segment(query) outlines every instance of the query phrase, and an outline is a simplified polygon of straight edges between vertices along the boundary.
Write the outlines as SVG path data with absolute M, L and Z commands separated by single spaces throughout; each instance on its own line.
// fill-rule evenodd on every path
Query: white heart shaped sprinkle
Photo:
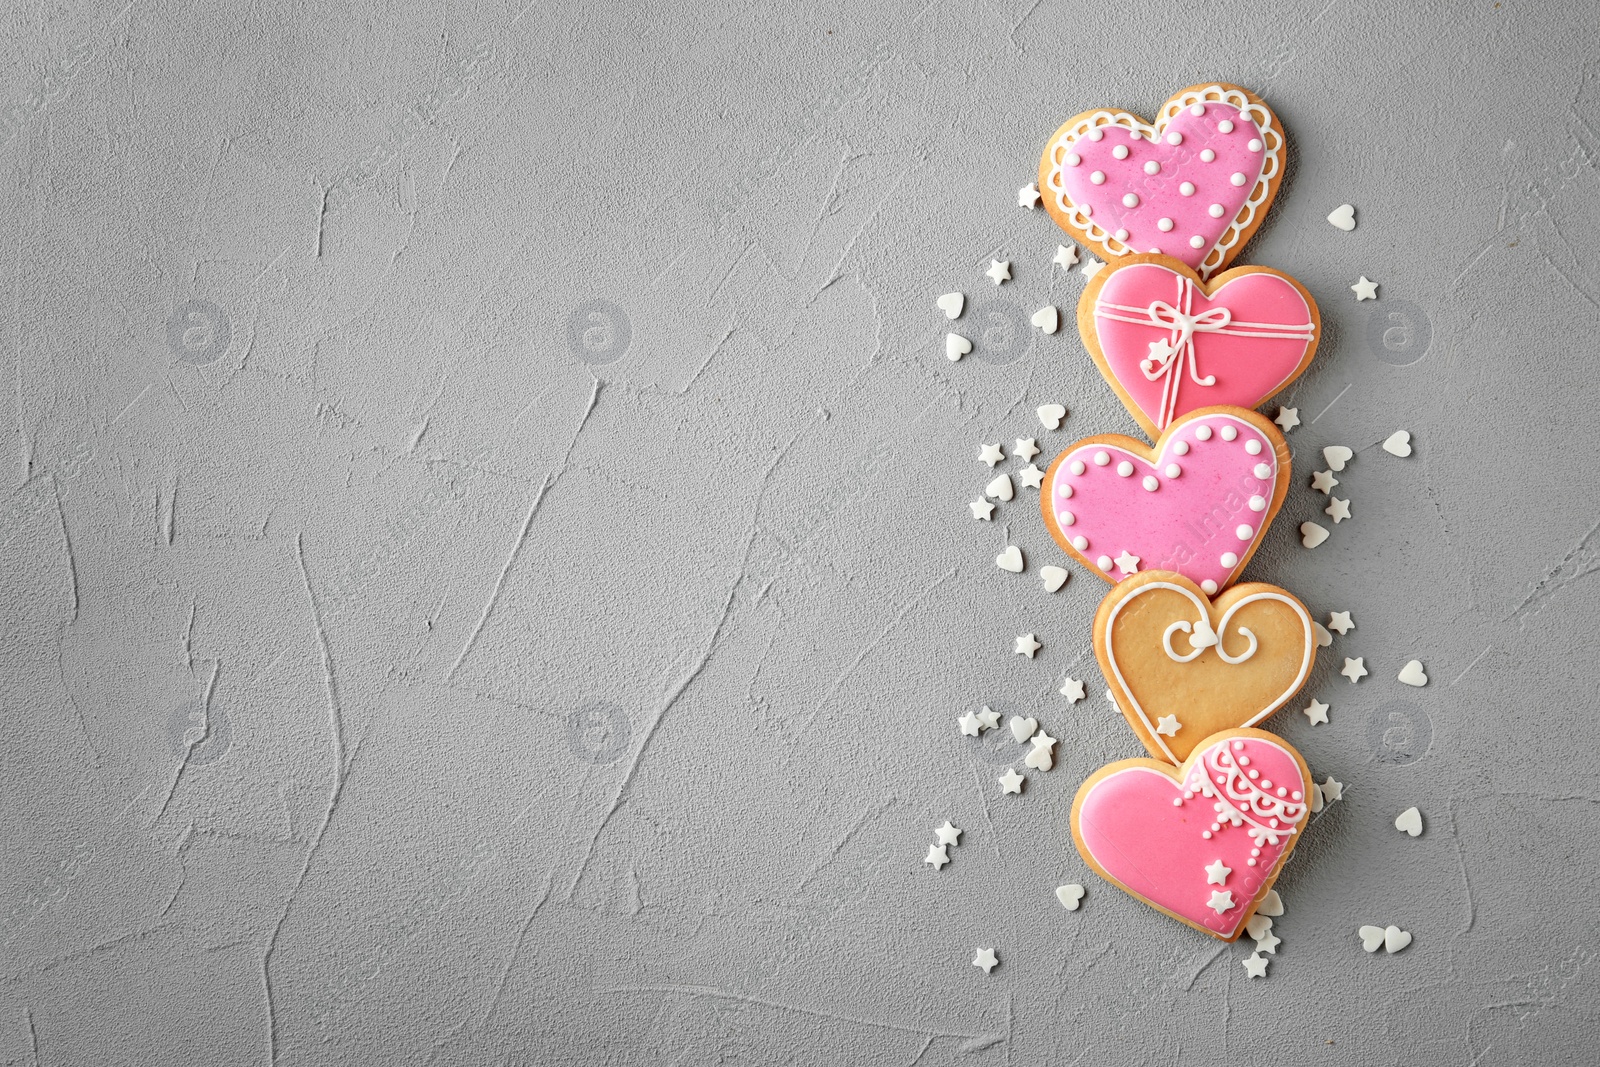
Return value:
M 1408 431 L 1400 430 L 1389 436 L 1382 444 L 1383 450 L 1399 458 L 1405 458 L 1410 456 L 1412 452 L 1410 441 L 1411 437 Z
M 1335 445 L 1324 447 L 1323 452 L 1326 464 L 1334 472 L 1343 472 L 1346 463 L 1352 459 L 1354 454 L 1348 447 L 1340 445 Z
M 1329 647 L 1332 643 L 1332 635 L 1321 623 L 1313 622 L 1316 642 L 1319 647 Z
M 963 293 L 957 292 L 951 292 L 939 297 L 936 302 L 938 307 L 946 314 L 947 318 L 953 320 L 959 317 L 964 310 L 965 298 Z
M 1253 940 L 1260 940 L 1271 932 L 1273 925 L 1273 918 L 1256 913 L 1246 924 L 1246 931 Z
M 1219 643 L 1219 637 L 1206 619 L 1197 620 L 1189 639 L 1190 648 L 1202 649 L 1214 646 Z
M 1021 573 L 1025 566 L 1023 555 L 1019 547 L 1013 545 L 1008 547 L 995 557 L 995 564 L 1001 569 L 1013 573 Z
M 1055 593 L 1064 586 L 1070 577 L 1070 573 L 1067 569 L 1055 566 L 1044 566 L 1040 571 L 1043 582 L 1048 592 Z
M 1014 497 L 1014 486 L 1008 474 L 1001 473 L 992 480 L 986 487 L 985 492 L 987 496 L 1003 501 L 1011 501 Z
M 1414 838 L 1420 836 L 1423 830 L 1423 823 L 1422 816 L 1418 808 L 1414 806 L 1402 812 L 1396 819 L 1394 824 L 1396 828 Z
M 1304 547 L 1309 548 L 1315 548 L 1328 539 L 1329 531 L 1316 523 L 1307 521 L 1300 525 L 1301 540 Z
M 1272 917 L 1276 917 L 1284 915 L 1284 908 L 1281 898 L 1275 889 L 1269 891 L 1263 897 L 1255 914 Z
M 1369 925 L 1362 925 L 1358 931 L 1364 950 L 1370 953 L 1375 951 L 1384 944 L 1385 936 L 1385 930 L 1380 927 Z
M 1413 659 L 1404 666 L 1398 676 L 1398 680 L 1405 684 L 1415 687 L 1423 687 L 1428 683 L 1428 677 L 1420 661 Z
M 1036 747 L 1029 752 L 1024 761 L 1026 766 L 1038 770 L 1047 771 L 1053 767 L 1053 759 L 1052 750 L 1048 747 Z
M 1034 313 L 1030 320 L 1032 325 L 1048 335 L 1056 334 L 1060 324 L 1060 317 L 1058 309 L 1052 305 L 1047 305 Z
M 1400 951 L 1409 945 L 1412 940 L 1412 935 L 1396 926 L 1390 925 L 1384 930 L 1383 945 L 1386 953 L 1392 954 Z
M 1054 430 L 1058 429 L 1067 414 L 1067 409 L 1061 404 L 1047 404 L 1037 407 L 1036 413 L 1041 422 L 1047 429 Z
M 1009 726 L 1015 740 L 1019 743 L 1027 741 L 1037 731 L 1037 720 L 1031 717 L 1023 719 L 1013 715 L 1009 721 Z
M 973 347 L 972 342 L 968 339 L 960 335 L 952 333 L 947 333 L 946 340 L 946 357 L 951 361 L 958 361 L 962 356 L 971 352 Z
M 1334 226 L 1343 231 L 1348 232 L 1352 231 L 1356 228 L 1355 209 L 1351 204 L 1343 204 L 1327 216 L 1327 221 Z
M 1055 892 L 1057 899 L 1066 910 L 1073 911 L 1078 910 L 1085 893 L 1084 887 L 1077 884 L 1067 884 L 1058 887 Z

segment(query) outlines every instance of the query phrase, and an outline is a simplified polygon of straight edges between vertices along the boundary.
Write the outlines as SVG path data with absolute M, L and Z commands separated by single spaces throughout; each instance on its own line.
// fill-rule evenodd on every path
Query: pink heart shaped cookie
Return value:
M 1097 366 L 1141 426 L 1154 437 L 1186 412 L 1220 405 L 1253 408 L 1289 385 L 1304 371 L 1315 354 L 1320 333 L 1320 314 L 1313 298 L 1294 278 L 1266 267 L 1236 267 L 1207 282 L 1189 268 L 1165 256 L 1129 256 L 1098 272 L 1081 295 L 1077 312 L 1080 335 Z
M 1283 178 L 1285 140 L 1277 117 L 1257 96 L 1238 86 L 1214 82 L 1185 89 L 1165 102 L 1154 126 L 1127 112 L 1099 108 L 1073 117 L 1052 135 L 1041 158 L 1039 183 L 1047 209 L 1058 224 L 1106 258 L 1157 252 L 1173 256 L 1207 277 L 1224 267 L 1260 226 Z
M 1085 861 L 1112 884 L 1184 923 L 1228 942 L 1236 939 L 1268 891 L 1297 842 L 1309 811 L 1310 774 L 1301 756 L 1282 739 L 1257 729 L 1236 729 L 1212 735 L 1179 767 L 1144 758 L 1117 761 L 1098 770 L 1078 789 L 1071 817 L 1072 836 Z
M 1232 584 L 1259 546 L 1288 489 L 1291 468 L 1288 447 L 1276 426 L 1262 415 L 1242 408 L 1208 408 L 1186 414 L 1167 429 L 1153 448 L 1122 435 L 1096 435 L 1079 441 L 1052 461 L 1041 489 L 1041 508 L 1047 529 L 1063 550 L 1113 585 L 1135 571 L 1164 570 L 1179 572 L 1212 596 Z

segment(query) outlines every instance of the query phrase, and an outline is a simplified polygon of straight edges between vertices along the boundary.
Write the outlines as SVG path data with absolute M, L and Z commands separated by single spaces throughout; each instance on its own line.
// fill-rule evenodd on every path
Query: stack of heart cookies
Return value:
M 1104 260 L 1078 302 L 1078 329 L 1095 364 L 1153 443 L 1112 433 L 1081 439 L 1053 460 L 1040 491 L 1043 520 L 1062 550 L 1113 586 L 1095 613 L 1094 649 L 1114 699 L 1150 757 L 1118 761 L 1093 772 L 1077 793 L 1072 813 L 1072 837 L 1087 862 L 1107 880 L 1174 918 L 1227 941 L 1238 937 L 1272 886 L 1308 819 L 1314 785 L 1304 760 L 1286 741 L 1256 727 L 1291 699 L 1309 678 L 1317 642 L 1312 617 L 1295 595 L 1271 585 L 1238 581 L 1286 497 L 1291 458 L 1278 426 L 1253 410 L 1304 372 L 1317 348 L 1321 322 L 1315 302 L 1295 278 L 1263 266 L 1226 267 L 1262 222 L 1284 174 L 1286 143 L 1278 118 L 1257 96 L 1237 86 L 1215 83 L 1188 87 L 1167 101 L 1153 124 L 1121 110 L 1097 109 L 1074 116 L 1050 138 L 1040 163 L 1039 188 L 1051 217 Z

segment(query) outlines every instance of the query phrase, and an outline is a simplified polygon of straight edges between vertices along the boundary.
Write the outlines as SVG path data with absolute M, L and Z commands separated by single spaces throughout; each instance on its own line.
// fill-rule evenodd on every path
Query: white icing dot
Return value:
M 1187 181 L 1180 184 L 1179 190 L 1181 195 L 1185 197 L 1192 196 L 1195 192 L 1195 186 L 1190 182 Z
M 1126 241 L 1129 236 L 1129 231 L 1124 228 L 1120 228 L 1112 235 L 1118 240 Z
M 1245 443 L 1245 449 L 1248 454 L 1253 455 L 1259 455 L 1262 450 L 1262 445 L 1259 439 L 1252 438 Z
M 1097 451 L 1093 457 L 1093 462 L 1098 466 L 1106 466 L 1110 461 L 1109 455 L 1104 451 Z
M 1196 439 L 1200 441 L 1209 441 L 1212 435 L 1212 431 L 1210 427 L 1206 425 L 1201 425 L 1196 429 L 1195 434 Z
M 1103 136 L 1102 130 L 1096 127 L 1087 131 L 1084 136 L 1088 141 L 1097 142 L 1101 140 Z
M 1160 485 L 1156 477 L 1147 475 L 1142 482 L 1143 488 L 1148 491 L 1155 492 Z
M 1071 526 L 1075 524 L 1075 517 L 1073 513 L 1069 511 L 1062 511 L 1058 513 L 1058 520 L 1062 526 Z
M 1253 470 L 1254 475 L 1259 479 L 1265 480 L 1270 478 L 1272 474 L 1271 468 L 1268 464 L 1262 463 L 1255 466 Z
M 1134 468 L 1131 462 L 1125 460 L 1118 463 L 1116 470 L 1117 474 L 1122 477 L 1129 477 L 1133 472 Z
M 1193 235 L 1189 240 L 1189 245 L 1193 248 L 1198 249 L 1203 247 L 1206 243 L 1204 238 L 1199 235 Z
M 1109 556 L 1101 555 L 1096 561 L 1097 566 L 1103 571 L 1108 573 L 1111 571 L 1113 562 Z
M 1243 745 L 1242 741 L 1233 741 L 1232 748 L 1236 751 L 1242 749 Z
M 1231 568 L 1237 565 L 1238 561 L 1238 557 L 1235 553 L 1229 552 L 1223 554 L 1220 558 L 1221 565 L 1225 567 Z
M 1136 207 L 1139 203 L 1139 197 L 1134 193 L 1131 192 L 1124 195 L 1122 199 L 1123 206 L 1131 208 Z
M 1172 230 L 1174 226 L 1173 220 L 1166 217 L 1161 217 L 1157 223 L 1158 229 L 1163 232 L 1167 232 Z
M 1297 801 L 1302 799 L 1302 791 L 1297 790 L 1292 793 L 1291 798 Z
M 1215 152 L 1208 148 L 1201 151 L 1200 156 L 1201 161 L 1208 163 L 1214 161 L 1215 157 Z
M 1217 591 L 1218 587 L 1216 582 L 1210 579 L 1206 579 L 1201 582 L 1202 591 L 1209 595 L 1214 595 Z
M 1189 113 L 1194 116 L 1199 117 L 1204 115 L 1205 109 L 1203 105 L 1199 103 L 1195 103 L 1189 109 Z
M 1247 858 L 1247 865 L 1252 867 L 1258 865 L 1258 860 L 1253 857 L 1251 858 Z
M 1172 451 L 1177 455 L 1187 455 L 1190 449 L 1188 442 L 1181 440 L 1173 444 Z
M 1064 498 L 1070 498 L 1073 494 L 1073 489 L 1070 484 L 1063 482 L 1058 485 L 1056 490 L 1058 495 Z
M 1214 218 L 1219 218 L 1223 216 L 1224 212 L 1223 205 L 1214 203 L 1208 207 L 1208 214 Z
M 1232 441 L 1236 439 L 1238 434 L 1237 428 L 1230 424 L 1223 426 L 1220 432 L 1221 436 L 1224 441 Z
M 1081 159 L 1076 153 L 1070 153 L 1064 157 L 1063 164 L 1069 167 L 1076 167 L 1081 163 Z
M 1260 848 L 1251 848 L 1251 856 L 1260 856 Z
M 1266 506 L 1266 500 L 1262 497 L 1257 495 L 1251 497 L 1248 502 L 1248 505 L 1251 510 L 1258 513 L 1264 511 Z
M 1177 463 L 1169 463 L 1165 469 L 1164 473 L 1170 480 L 1178 477 L 1182 474 L 1182 469 Z
M 1087 218 L 1093 216 L 1093 206 L 1089 204 L 1082 204 L 1080 208 L 1082 215 Z
M 1218 131 L 1225 134 L 1233 132 L 1234 124 L 1231 120 L 1223 119 L 1218 124 Z
M 1126 158 L 1129 154 L 1129 150 L 1126 145 L 1120 144 L 1114 147 L 1112 151 L 1113 157 L 1120 160 Z
M 1243 186 L 1247 180 L 1245 175 L 1241 172 L 1236 172 L 1230 176 L 1230 183 L 1235 187 Z
M 1258 152 L 1262 150 L 1262 143 L 1259 139 L 1253 138 L 1247 144 L 1248 150 L 1252 152 Z
M 1090 178 L 1090 182 L 1096 186 L 1103 184 L 1105 180 L 1105 176 L 1102 171 L 1096 170 L 1091 173 Z
M 1205 839 L 1209 839 L 1212 837 L 1212 833 L 1210 830 L 1202 831 L 1202 837 Z
M 1068 469 L 1072 475 L 1081 475 L 1085 472 L 1086 468 L 1085 464 L 1080 460 L 1074 460 L 1070 462 Z
M 1089 543 L 1087 538 L 1081 535 L 1077 535 L 1072 538 L 1070 542 L 1074 548 L 1081 552 L 1087 548 Z
M 1259 778 L 1260 774 L 1259 770 L 1252 769 L 1247 773 L 1251 779 L 1255 779 Z
M 1250 758 L 1247 756 L 1242 756 L 1240 759 L 1240 766 L 1248 766 L 1250 762 Z M 1236 741 L 1233 747 L 1236 751 L 1242 748 L 1242 743 Z
M 1161 254 L 1162 250 L 1158 247 L 1152 247 L 1147 251 L 1151 254 Z
M 1244 541 L 1250 540 L 1253 536 L 1255 531 L 1252 526 L 1245 524 L 1240 524 L 1236 530 L 1236 535 L 1239 540 Z
M 1270 789 L 1272 787 L 1272 783 L 1270 779 L 1262 779 L 1261 784 L 1264 788 Z
M 1149 160 L 1143 166 L 1143 170 L 1148 175 L 1155 175 L 1159 173 L 1161 168 L 1159 162 L 1153 160 Z
M 1180 808 L 1183 802 L 1181 798 L 1175 797 L 1173 799 L 1173 805 Z
M 1276 793 L 1279 797 L 1283 797 L 1287 795 L 1287 789 L 1284 787 L 1277 787 Z
M 1181 144 L 1183 140 L 1182 134 L 1176 132 L 1172 132 L 1166 135 L 1167 144 L 1175 146 Z

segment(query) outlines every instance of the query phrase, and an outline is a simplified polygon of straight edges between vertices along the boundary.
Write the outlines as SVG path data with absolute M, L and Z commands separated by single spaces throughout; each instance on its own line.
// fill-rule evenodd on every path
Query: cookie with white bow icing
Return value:
M 1077 315 L 1081 339 L 1104 377 L 1145 431 L 1155 437 L 1187 412 L 1218 406 L 1254 408 L 1292 383 L 1313 360 L 1320 335 L 1320 315 L 1314 299 L 1296 279 L 1266 267 L 1243 265 L 1204 281 L 1193 269 L 1165 255 L 1138 255 L 1116 261 L 1093 276 L 1080 298 Z
M 1309 676 L 1317 645 L 1312 621 L 1306 607 L 1285 589 L 1261 583 L 1240 583 L 1210 601 L 1195 582 L 1173 571 L 1140 571 L 1116 585 L 1099 604 L 1093 628 L 1094 651 L 1117 705 L 1152 757 L 1174 764 L 1184 761 L 1208 736 L 1223 730 L 1254 726 L 1279 709 L 1301 689 Z
M 1047 142 L 1040 164 L 1039 185 L 1046 208 L 1059 225 L 1107 259 L 1156 252 L 1171 255 L 1208 277 L 1225 266 L 1260 226 L 1284 174 L 1286 142 L 1280 122 L 1263 101 L 1248 90 L 1225 83 L 1207 83 L 1186 88 L 1164 103 L 1154 124 L 1126 111 L 1104 108 L 1083 112 L 1065 122 Z

